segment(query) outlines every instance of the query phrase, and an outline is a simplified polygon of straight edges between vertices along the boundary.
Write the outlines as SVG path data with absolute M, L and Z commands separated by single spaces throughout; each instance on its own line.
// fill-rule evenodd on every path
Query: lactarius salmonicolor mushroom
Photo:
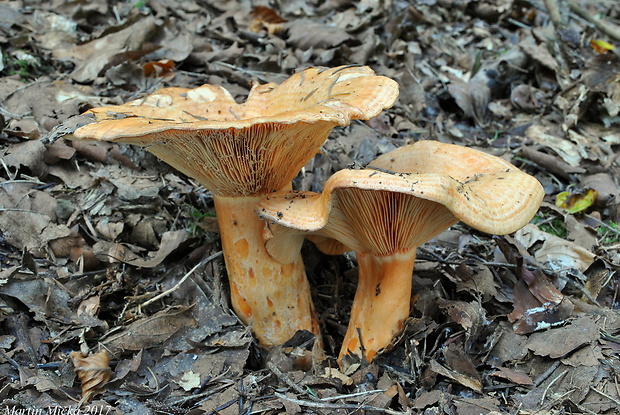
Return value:
M 196 180 L 213 193 L 234 310 L 245 323 L 250 324 L 260 343 L 266 347 L 286 342 L 298 329 L 319 333 L 309 288 L 300 254 L 286 264 L 277 263 L 265 250 L 263 235 L 265 225 L 254 212 L 254 206 L 264 195 L 290 187 L 291 182 L 303 165 L 317 153 L 334 126 L 346 126 L 352 119 L 369 119 L 393 104 L 398 94 L 398 86 L 392 79 L 376 75 L 369 67 L 344 66 L 335 68 L 309 68 L 293 75 L 281 84 L 254 85 L 245 103 L 237 104 L 228 91 L 218 86 L 204 85 L 195 89 L 164 88 L 145 98 L 122 105 L 91 109 L 96 121 L 73 132 L 76 139 L 91 139 L 128 143 L 142 146 L 165 162 Z
M 428 241 L 458 221 L 488 234 L 506 234 L 514 232 L 529 222 L 539 208 L 544 192 L 539 181 L 502 159 L 470 148 L 431 141 L 421 141 L 412 145 L 399 148 L 376 159 L 366 169 L 338 171 L 326 181 L 323 193 L 303 192 L 282 192 L 266 197 L 257 206 L 257 214 L 271 222 L 274 235 L 267 243 L 267 248 L 279 261 L 288 262 L 300 248 L 305 235 L 317 243 L 318 247 L 328 253 L 356 251 L 359 279 L 347 332 L 340 353 L 340 359 L 349 352 L 370 361 L 379 350 L 388 346 L 402 329 L 410 311 L 412 276 L 417 247 Z

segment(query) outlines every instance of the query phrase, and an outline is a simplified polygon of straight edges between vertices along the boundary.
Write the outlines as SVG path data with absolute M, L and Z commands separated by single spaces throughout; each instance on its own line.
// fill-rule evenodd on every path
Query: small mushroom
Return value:
M 144 98 L 122 105 L 90 109 L 96 120 L 74 131 L 74 138 L 128 143 L 142 146 L 165 162 L 194 179 L 213 192 L 234 311 L 246 324 L 250 324 L 260 343 L 265 346 L 282 344 L 300 330 L 308 330 L 318 334 L 318 326 L 300 253 L 285 265 L 275 261 L 265 250 L 263 236 L 265 225 L 254 212 L 254 206 L 264 195 L 290 187 L 290 183 L 305 163 L 315 155 L 334 127 L 348 125 L 352 119 L 369 119 L 393 104 L 398 94 L 398 85 L 391 79 L 376 75 L 370 68 L 361 66 L 343 66 L 335 68 L 309 68 L 293 75 L 281 84 L 255 84 L 245 102 L 238 105 L 228 91 L 218 86 L 204 85 L 195 89 L 164 88 Z
M 460 220 L 473 228 L 492 234 L 506 234 L 516 231 L 530 221 L 540 206 L 544 193 L 541 184 L 534 178 L 502 159 L 470 148 L 432 141 L 422 141 L 399 148 L 376 159 L 366 169 L 338 171 L 326 181 L 323 193 L 303 192 L 280 193 L 266 197 L 257 206 L 256 210 L 263 219 L 272 222 L 273 237 L 267 242 L 267 249 L 278 261 L 289 262 L 300 248 L 304 237 L 309 236 L 323 252 L 333 254 L 353 250 L 357 255 L 359 279 L 347 332 L 339 356 L 340 361 L 346 354 L 354 354 L 370 362 L 379 350 L 386 348 L 401 331 L 410 311 L 412 276 L 417 248 Z

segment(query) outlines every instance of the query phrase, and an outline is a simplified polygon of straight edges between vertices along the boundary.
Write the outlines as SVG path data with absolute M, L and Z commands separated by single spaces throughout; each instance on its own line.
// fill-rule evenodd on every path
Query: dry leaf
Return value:
M 479 378 L 473 377 L 447 368 L 443 366 L 435 360 L 433 358 L 430 362 L 430 370 L 438 374 L 446 377 L 455 381 L 464 386 L 472 389 L 479 392 L 482 391 L 482 384 Z
M 99 76 L 108 68 L 119 64 L 126 60 L 135 59 L 153 50 L 144 50 L 144 45 L 156 32 L 156 25 L 154 16 L 148 16 L 123 29 L 83 44 L 74 46 L 68 49 L 58 49 L 53 52 L 54 57 L 60 59 L 69 59 L 76 62 L 76 67 L 71 76 L 76 82 L 86 82 L 91 81 Z
M 569 165 L 573 167 L 580 167 L 583 159 L 587 158 L 587 154 L 583 148 L 569 140 L 549 133 L 547 128 L 539 124 L 532 124 L 526 131 L 526 136 L 538 145 L 542 145 L 550 149 L 557 154 Z
M 145 77 L 162 78 L 169 74 L 174 70 L 175 62 L 169 59 L 161 59 L 163 60 L 147 62 L 142 66 Z
M 324 24 L 315 21 L 307 20 L 299 20 L 288 25 L 287 30 L 287 43 L 301 50 L 308 50 L 311 48 L 326 49 L 333 48 L 351 39 L 351 36 L 344 30 L 337 27 Z
M 248 28 L 249 32 L 259 33 L 265 28 L 269 34 L 275 35 L 281 31 L 286 20 L 281 17 L 274 9 L 266 6 L 258 5 L 253 10 L 251 14 L 252 17 L 252 21 Z
M 571 323 L 565 326 L 537 333 L 532 334 L 527 342 L 526 347 L 531 350 L 537 355 L 542 356 L 548 356 L 553 359 L 562 357 L 586 344 L 590 344 L 597 341 L 600 337 L 599 329 L 592 316 L 581 316 Z
M 78 377 L 81 383 L 82 396 L 80 403 L 88 402 L 93 396 L 102 392 L 106 383 L 108 382 L 111 376 L 111 371 L 109 367 L 109 359 L 107 351 L 103 350 L 93 355 L 89 356 L 81 352 L 71 352 L 70 355 Z
M 344 385 L 349 385 L 353 384 L 353 382 L 352 378 L 346 375 L 341 372 L 337 368 L 333 368 L 329 367 L 330 368 L 324 368 L 325 372 L 324 376 L 327 378 L 334 378 L 339 379 L 342 383 Z
M 76 312 L 77 316 L 85 315 L 95 317 L 98 315 L 100 307 L 100 296 L 96 295 L 88 298 L 84 300 L 80 303 Z
M 502 411 L 501 411 L 499 399 L 489 396 L 470 398 L 462 397 L 455 399 L 454 404 L 456 408 L 456 415 L 501 415 Z
M 564 301 L 564 296 L 539 269 L 533 272 L 524 267 L 522 258 L 517 258 L 517 273 L 520 279 L 514 287 L 513 298 L 513 310 L 508 316 L 509 321 L 514 322 L 513 329 L 517 334 L 526 334 L 562 324 L 572 313 L 574 308 L 571 302 Z
M 114 254 L 114 259 L 120 260 L 131 265 L 144 268 L 152 268 L 160 264 L 165 258 L 182 244 L 188 240 L 191 236 L 189 232 L 185 230 L 180 230 L 178 231 L 168 231 L 163 234 L 160 242 L 158 251 L 154 252 L 154 256 L 150 258 L 124 259 L 122 258 L 127 258 L 131 255 L 126 251 L 122 256 L 117 256 L 121 251 L 125 251 L 125 249 L 119 250 L 116 244 L 112 245 L 103 243 L 99 243 L 95 245 L 96 252 L 103 255 Z M 111 252 L 110 248 L 114 247 L 114 252 Z
M 139 350 L 143 348 L 154 347 L 162 343 L 176 333 L 179 329 L 195 326 L 196 322 L 188 311 L 191 307 L 177 307 L 166 309 L 150 317 L 144 318 L 136 321 L 127 327 L 123 331 L 108 338 L 104 343 L 108 347 L 112 349 L 129 350 Z
M 503 367 L 499 367 L 493 372 L 489 375 L 506 379 L 516 384 L 520 385 L 529 386 L 533 386 L 533 382 L 531 378 L 526 374 L 520 371 L 508 368 Z
M 581 247 L 574 243 L 542 231 L 535 225 L 529 224 L 515 233 L 515 240 L 529 250 L 535 249 L 533 253 L 534 258 L 540 263 L 544 264 L 557 272 L 564 272 L 572 268 L 577 269 L 583 272 L 590 266 L 597 256 L 586 249 Z

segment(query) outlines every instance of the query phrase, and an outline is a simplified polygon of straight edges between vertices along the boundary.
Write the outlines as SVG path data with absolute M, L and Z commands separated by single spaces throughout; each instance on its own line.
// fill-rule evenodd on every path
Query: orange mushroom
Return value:
M 544 195 L 543 187 L 535 178 L 521 171 L 503 159 L 469 148 L 432 141 L 422 141 L 400 148 L 375 159 L 366 169 L 338 171 L 328 179 L 321 194 L 310 192 L 281 192 L 267 197 L 258 204 L 256 210 L 262 218 L 277 225 L 272 227 L 273 236 L 267 243 L 267 249 L 278 261 L 289 262 L 300 248 L 304 237 L 308 235 L 324 252 L 333 254 L 353 250 L 357 255 L 359 277 L 348 329 L 341 350 L 339 359 L 350 353 L 371 361 L 378 351 L 388 346 L 401 330 L 410 310 L 413 267 L 418 247 L 460 220 L 472 227 L 489 234 L 508 234 L 524 226 L 536 213 Z
M 319 332 L 303 264 L 299 254 L 285 265 L 277 262 L 265 251 L 263 235 L 265 224 L 254 214 L 254 206 L 264 195 L 290 187 L 290 183 L 305 163 L 316 154 L 334 126 L 345 126 L 353 119 L 369 119 L 393 104 L 398 94 L 398 86 L 392 79 L 376 75 L 369 67 L 343 66 L 335 68 L 310 68 L 297 73 L 281 84 L 254 85 L 246 101 L 239 105 L 223 87 L 206 85 L 194 89 L 164 88 L 145 98 L 122 105 L 91 109 L 96 121 L 74 131 L 75 138 L 129 143 L 142 146 L 165 162 L 194 179 L 213 192 L 234 310 L 246 324 L 250 324 L 260 343 L 265 346 L 281 344 L 293 336 L 298 329 Z

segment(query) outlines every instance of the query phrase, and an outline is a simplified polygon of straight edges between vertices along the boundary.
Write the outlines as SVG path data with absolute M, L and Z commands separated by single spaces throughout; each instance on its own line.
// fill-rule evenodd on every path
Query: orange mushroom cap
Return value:
M 398 84 L 391 79 L 377 75 L 367 66 L 342 66 L 335 68 L 309 68 L 293 75 L 281 84 L 271 83 L 253 86 L 245 102 L 238 105 L 229 92 L 220 86 L 206 85 L 193 89 L 177 88 L 166 88 L 146 97 L 123 105 L 95 108 L 89 111 L 95 116 L 95 122 L 77 129 L 73 134 L 75 138 L 122 142 L 143 146 L 167 163 L 196 180 L 215 193 L 227 196 L 256 195 L 280 190 L 291 182 L 301 168 L 318 150 L 333 127 L 348 125 L 352 119 L 370 119 L 394 103 L 398 95 Z
M 254 214 L 254 205 L 262 195 L 287 188 L 302 166 L 317 153 L 333 127 L 347 125 L 352 119 L 369 119 L 394 103 L 398 94 L 398 85 L 391 79 L 376 75 L 370 68 L 361 66 L 342 66 L 337 68 L 310 68 L 297 73 L 281 84 L 254 85 L 244 103 L 238 104 L 223 87 L 206 85 L 194 89 L 164 88 L 144 98 L 126 104 L 91 109 L 95 122 L 79 128 L 73 134 L 74 138 L 123 142 L 142 146 L 170 165 L 196 180 L 213 192 L 221 239 L 230 285 L 232 304 L 239 317 L 252 328 L 261 344 L 268 346 L 284 343 L 300 329 L 319 333 L 309 287 L 299 252 L 286 265 L 275 261 L 265 250 L 263 237 L 264 223 Z
M 311 192 L 280 192 L 266 197 L 257 204 L 256 212 L 263 218 L 277 225 L 272 228 L 273 236 L 267 243 L 267 251 L 280 262 L 288 262 L 300 248 L 305 235 L 310 234 L 320 248 L 332 253 L 351 249 L 357 253 L 359 282 L 351 314 L 351 319 L 340 357 L 352 352 L 371 361 L 375 353 L 388 345 L 402 329 L 404 320 L 408 317 L 411 293 L 411 277 L 417 248 L 459 220 L 483 232 L 501 234 L 514 232 L 526 224 L 536 213 L 544 195 L 543 188 L 537 180 L 504 160 L 473 149 L 432 141 L 423 141 L 395 150 L 378 158 L 366 169 L 338 171 L 326 181 L 322 195 Z
M 259 216 L 280 226 L 274 228 L 275 233 L 283 236 L 272 238 L 267 244 L 269 252 L 280 261 L 287 262 L 299 246 L 305 234 L 320 236 L 317 240 L 333 252 L 346 249 L 323 238 L 335 238 L 351 250 L 371 250 L 385 255 L 385 249 L 363 240 L 381 238 L 380 231 L 399 222 L 412 222 L 404 226 L 409 239 L 408 246 L 419 246 L 446 228 L 443 223 L 461 221 L 482 232 L 499 235 L 511 233 L 523 227 L 536 214 L 545 192 L 537 180 L 503 159 L 470 148 L 428 140 L 405 146 L 378 157 L 366 169 L 338 171 L 326 181 L 323 193 L 303 192 L 281 192 L 267 196 L 256 207 Z M 397 196 L 378 196 L 387 192 L 412 196 L 416 201 L 405 198 L 398 207 L 402 210 L 404 201 L 417 210 L 416 220 L 421 214 L 438 216 L 434 222 L 424 218 L 423 224 L 395 212 L 393 217 L 386 217 L 395 206 L 390 206 L 387 202 Z M 355 197 L 358 201 L 356 205 L 343 212 L 343 203 L 349 205 Z M 370 197 L 376 198 L 379 207 L 363 202 Z M 369 196 L 367 191 L 380 192 L 375 196 Z M 385 203 L 380 203 L 380 198 L 387 199 Z M 453 217 L 446 220 L 445 213 Z M 358 235 L 356 231 L 369 235 Z

